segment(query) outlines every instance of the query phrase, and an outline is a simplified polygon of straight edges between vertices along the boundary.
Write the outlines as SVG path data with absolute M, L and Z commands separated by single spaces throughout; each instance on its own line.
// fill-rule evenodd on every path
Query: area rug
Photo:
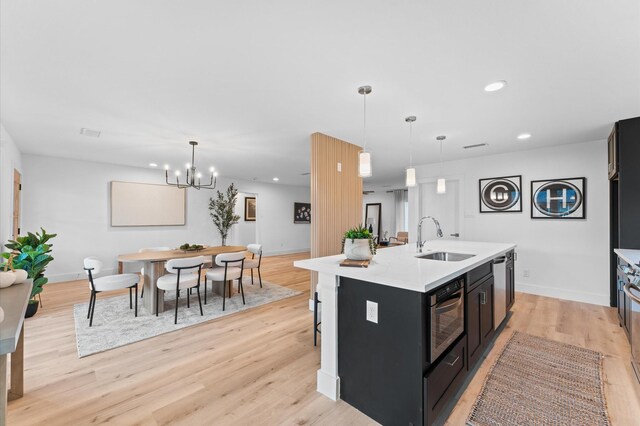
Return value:
M 467 421 L 469 425 L 477 426 L 496 425 L 610 425 L 603 388 L 602 365 L 603 354 L 579 347 L 529 335 L 525 333 L 515 332 L 492 368 L 474 405 Z
M 157 317 L 145 309 L 140 298 L 138 306 L 138 317 L 134 317 L 134 311 L 129 309 L 129 294 L 97 300 L 92 327 L 89 327 L 89 322 L 87 318 L 88 302 L 74 305 L 74 314 L 78 354 L 80 358 L 119 347 L 239 312 L 297 295 L 302 293 L 264 280 L 262 289 L 256 281 L 252 286 L 250 279 L 243 281 L 246 305 L 243 305 L 241 295 L 237 293 L 237 284 L 233 284 L 233 295 L 225 301 L 225 311 L 222 311 L 222 296 L 212 295 L 210 285 L 208 286 L 207 301 L 205 306 L 203 297 L 203 316 L 200 315 L 196 293 L 190 296 L 191 307 L 187 308 L 186 296 L 181 294 L 178 315 L 178 325 L 174 324 L 175 292 L 166 292 L 165 297 L 165 311 Z

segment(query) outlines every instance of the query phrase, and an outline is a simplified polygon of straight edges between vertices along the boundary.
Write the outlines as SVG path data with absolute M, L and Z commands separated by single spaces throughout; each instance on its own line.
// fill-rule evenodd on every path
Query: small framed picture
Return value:
M 245 197 L 244 202 L 245 200 L 244 213 L 244 220 L 247 221 L 256 221 L 256 198 L 254 197 Z
M 521 175 L 513 176 L 491 178 L 479 179 L 479 187 L 480 213 L 522 212 Z
M 302 203 L 294 202 L 294 224 L 307 224 L 311 223 L 311 203 Z
M 539 180 L 531 182 L 531 219 L 586 219 L 586 178 L 580 177 L 578 178 L 555 179 L 549 180 Z

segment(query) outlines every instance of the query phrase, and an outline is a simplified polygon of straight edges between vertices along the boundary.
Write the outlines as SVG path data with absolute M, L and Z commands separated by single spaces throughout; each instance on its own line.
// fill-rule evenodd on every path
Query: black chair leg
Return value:
M 252 267 L 251 272 L 251 284 L 254 285 L 254 272 Z
M 135 317 L 137 317 L 138 313 L 138 286 L 136 283 L 135 290 Z
M 159 291 L 157 287 L 156 286 L 155 293 L 155 306 L 156 316 L 158 316 L 158 291 Z
M 242 295 L 243 305 L 247 303 L 245 303 L 245 298 L 243 289 L 242 278 L 240 278 L 239 281 L 239 291 L 240 291 Z
M 96 297 L 96 293 L 94 293 L 92 307 L 91 306 L 90 323 L 89 325 L 91 328 L 92 324 L 93 318 L 95 310 Z
M 225 309 L 226 291 L 227 283 L 225 280 L 223 283 L 223 312 Z
M 263 287 L 262 282 L 260 269 L 258 266 L 257 270 L 258 268 L 258 273 L 260 286 L 261 288 Z
M 207 282 L 206 277 L 205 275 L 204 284 L 204 303 L 206 306 L 207 302 Z
M 190 308 L 190 299 L 191 289 L 188 289 L 187 292 L 187 307 Z
M 129 287 L 129 297 L 130 305 L 130 309 L 133 309 L 132 296 L 132 289 L 133 288 Z
M 199 306 L 200 308 L 201 316 L 203 316 L 203 311 L 201 299 L 200 292 L 200 288 L 199 285 L 196 289 L 198 298 Z
M 174 324 L 177 324 L 178 306 L 179 304 L 179 292 L 178 290 L 175 304 L 175 311 Z
M 87 319 L 91 318 L 90 317 L 91 309 L 94 296 L 94 292 L 92 290 L 91 292 L 89 304 L 87 316 Z
M 145 297 L 144 296 L 144 284 L 141 291 L 140 299 L 141 298 Z

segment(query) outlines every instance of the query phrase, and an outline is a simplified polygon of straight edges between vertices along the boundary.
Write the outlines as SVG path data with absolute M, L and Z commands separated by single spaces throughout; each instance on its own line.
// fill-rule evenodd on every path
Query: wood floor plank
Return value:
M 342 401 L 334 402 L 315 391 L 316 375 L 320 360 L 320 347 L 314 348 L 312 338 L 312 314 L 308 309 L 309 272 L 292 267 L 292 261 L 308 257 L 307 253 L 263 258 L 263 279 L 304 292 L 296 296 L 81 359 L 77 358 L 73 305 L 89 301 L 89 291 L 85 280 L 45 286 L 44 299 L 45 307 L 25 323 L 25 397 L 8 403 L 8 421 L 10 425 L 63 425 L 106 424 L 129 425 L 236 425 L 241 424 L 270 425 L 369 425 L 377 423 Z M 511 318 L 446 422 L 451 425 L 463 425 L 491 366 L 514 330 L 586 347 L 604 353 L 605 390 L 613 425 L 631 425 L 640 417 L 640 387 L 632 375 L 628 342 L 618 323 L 615 309 L 518 293 Z M 101 298 L 112 296 L 99 294 L 98 309 Z

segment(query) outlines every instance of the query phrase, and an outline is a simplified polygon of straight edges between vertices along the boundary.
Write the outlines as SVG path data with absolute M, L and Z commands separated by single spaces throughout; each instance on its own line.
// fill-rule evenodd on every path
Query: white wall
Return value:
M 21 154 L 10 135 L 6 131 L 3 125 L 0 122 L 0 250 L 4 250 L 4 245 L 12 236 L 13 220 L 12 222 L 13 210 L 13 172 L 15 168 L 22 173 Z
M 386 192 L 386 189 L 376 189 L 374 193 L 366 194 L 363 195 L 363 211 L 362 215 L 363 221 L 366 216 L 366 204 L 377 203 L 381 203 L 381 238 L 383 237 L 385 231 L 389 231 L 389 237 L 395 236 L 395 217 L 394 194 Z
M 475 241 L 512 242 L 517 244 L 518 260 L 516 264 L 516 290 L 536 294 L 609 306 L 609 206 L 606 141 L 592 142 L 454 161 L 444 163 L 445 176 L 464 176 L 463 204 L 464 218 L 464 233 L 461 239 Z M 562 178 L 586 176 L 586 220 L 531 220 L 530 215 L 530 180 Z M 522 175 L 523 213 L 503 213 L 479 214 L 478 179 L 500 176 Z M 415 229 L 419 211 L 416 187 L 409 192 L 410 230 Z M 439 164 L 417 166 L 418 181 L 435 177 L 439 172 Z M 523 270 L 529 270 L 530 277 L 524 277 Z M 415 238 L 415 231 L 410 233 L 411 239 Z
M 38 229 L 41 225 L 49 232 L 56 232 L 59 236 L 52 241 L 54 245 L 54 259 L 48 270 L 48 276 L 52 282 L 74 279 L 82 272 L 82 258 L 91 255 L 97 256 L 112 268 L 116 268 L 116 255 L 135 251 L 142 247 L 165 246 L 176 246 L 186 242 L 213 245 L 220 245 L 220 237 L 209 216 L 208 203 L 216 191 L 204 190 L 187 190 L 187 224 L 183 226 L 157 227 L 110 227 L 109 222 L 109 182 L 113 180 L 150 183 L 164 183 L 164 170 L 137 168 L 32 155 L 24 155 L 22 159 L 23 171 L 23 228 L 27 230 Z M 245 181 L 220 177 L 218 181 L 218 189 L 224 191 L 231 182 L 235 183 L 240 192 L 258 195 L 257 221 L 249 226 L 243 220 L 243 211 L 240 227 L 257 227 L 258 242 L 263 244 L 265 255 L 304 251 L 308 251 L 310 246 L 310 225 L 293 224 L 293 202 L 310 202 L 310 191 L 308 187 L 303 187 Z M 242 244 L 254 242 L 249 229 L 233 229 L 228 244 Z M 238 197 L 237 212 L 243 209 L 244 198 Z M 135 270 L 133 264 L 127 269 Z

